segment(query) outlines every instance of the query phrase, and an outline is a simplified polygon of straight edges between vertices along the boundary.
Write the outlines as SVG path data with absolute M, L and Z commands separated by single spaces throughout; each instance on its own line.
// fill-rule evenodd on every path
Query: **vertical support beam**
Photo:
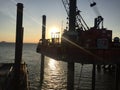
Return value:
M 68 37 L 70 38 L 68 39 L 75 40 L 73 39 L 74 35 L 75 28 L 76 18 L 76 0 L 69 0 L 69 32 L 72 32 L 70 33 L 69 33 Z M 68 62 L 68 67 L 67 80 L 67 90 L 74 90 L 74 62 Z
M 42 44 L 44 44 L 45 39 L 46 27 L 46 16 L 44 14 L 42 17 Z
M 22 23 L 23 19 L 23 4 L 22 3 L 18 3 L 17 6 L 17 19 L 16 23 L 17 21 L 16 28 L 16 39 L 15 52 L 15 64 L 16 64 L 20 65 L 22 57 L 22 51 L 23 39 L 22 41 L 23 37 L 22 35 L 23 33 Z
M 119 90 L 119 83 L 120 77 L 119 79 L 120 73 L 120 65 L 118 64 L 116 64 L 116 68 L 115 77 L 115 90 Z
M 40 73 L 40 85 L 42 88 L 42 85 L 44 77 L 44 61 L 45 57 L 42 53 L 41 55 L 41 66 L 40 70 L 41 68 Z M 43 46 L 45 42 L 45 38 L 46 26 L 46 16 L 44 14 L 42 17 L 42 44 Z
M 96 66 L 97 65 L 93 64 L 92 75 L 92 90 L 95 90 L 95 84 L 96 78 L 95 80 L 96 76 Z
M 20 86 L 20 67 L 22 60 L 22 54 L 23 40 L 23 30 L 22 26 L 23 16 L 23 4 L 22 3 L 18 3 L 17 6 L 17 12 L 16 27 L 16 36 L 15 51 L 15 62 L 14 66 L 15 74 L 14 73 L 15 77 L 15 84 L 14 87 L 15 85 L 14 89 L 16 90 L 19 90 Z
M 67 80 L 67 90 L 74 90 L 74 62 L 68 62 L 68 66 L 66 67 L 68 67 Z
M 75 27 L 76 19 L 76 0 L 69 0 L 70 5 L 69 6 L 69 31 L 75 31 Z

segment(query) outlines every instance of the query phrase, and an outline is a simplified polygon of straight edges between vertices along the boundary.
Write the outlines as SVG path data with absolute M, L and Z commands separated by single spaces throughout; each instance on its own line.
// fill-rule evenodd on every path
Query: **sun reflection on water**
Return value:
M 50 69 L 52 70 L 56 70 L 56 64 L 57 64 L 55 60 L 51 58 L 50 57 L 48 64 Z
M 67 78 L 66 74 L 66 70 L 65 72 L 66 68 L 66 64 L 63 63 L 63 62 L 56 60 L 55 60 L 51 58 L 46 57 L 45 65 L 44 82 L 43 80 L 42 90 L 66 90 L 66 84 L 67 79 L 66 76 Z

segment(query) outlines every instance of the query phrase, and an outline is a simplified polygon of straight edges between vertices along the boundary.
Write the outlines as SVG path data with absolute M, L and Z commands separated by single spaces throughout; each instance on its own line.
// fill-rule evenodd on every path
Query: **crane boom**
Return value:
M 62 2 L 66 11 L 68 16 L 69 16 L 69 1 L 67 0 L 62 0 Z
M 79 28 L 84 30 L 88 30 L 89 28 L 87 24 L 86 24 L 84 20 L 80 14 L 80 10 L 78 10 L 77 6 L 76 9 L 76 26 Z M 69 0 L 62 0 L 62 2 L 67 13 L 67 14 L 69 18 L 69 8 L 70 4 L 69 6 Z

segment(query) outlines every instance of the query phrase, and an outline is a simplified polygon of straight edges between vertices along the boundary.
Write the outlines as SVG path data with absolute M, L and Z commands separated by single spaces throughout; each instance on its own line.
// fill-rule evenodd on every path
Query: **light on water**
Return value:
M 42 86 L 42 90 L 68 90 L 66 89 L 67 85 L 67 63 L 65 62 L 59 61 L 46 57 L 45 56 L 44 78 Z M 29 78 L 30 86 L 30 90 L 40 90 L 40 61 L 41 59 L 40 54 L 36 53 L 36 49 L 37 45 L 35 44 L 24 44 L 23 47 L 23 59 L 27 64 L 29 72 Z M 75 82 L 74 84 L 75 88 L 78 87 L 78 82 L 80 82 L 80 89 L 84 89 L 89 90 L 91 89 L 91 85 L 92 69 L 92 65 L 83 65 L 83 69 L 81 73 L 81 79 L 80 76 L 81 64 L 75 64 Z M 114 72 L 103 72 L 103 69 L 102 72 L 96 72 L 96 90 L 114 90 L 115 74 Z M 1 63 L 12 62 L 14 61 L 15 45 L 12 43 L 8 43 L 4 44 L 0 44 L 0 61 Z M 75 90 L 77 90 L 76 88 Z M 79 81 L 80 80 L 82 81 Z
M 56 70 L 56 63 L 54 59 L 50 58 L 49 62 L 48 63 L 49 66 L 51 70 Z
M 66 70 L 65 72 L 66 68 L 66 64 L 62 63 L 64 62 L 58 61 L 57 61 L 53 59 L 46 57 L 45 60 L 45 66 L 44 73 L 45 71 L 44 76 L 44 80 L 42 88 L 42 90 L 49 90 L 47 89 L 56 90 L 54 89 L 58 90 L 62 90 L 60 89 L 65 90 L 66 90 L 66 78 L 67 80 L 66 74 Z

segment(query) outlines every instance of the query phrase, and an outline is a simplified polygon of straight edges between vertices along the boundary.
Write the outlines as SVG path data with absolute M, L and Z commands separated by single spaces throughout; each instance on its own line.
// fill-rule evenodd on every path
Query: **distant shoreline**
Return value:
M 0 43 L 8 43 L 5 41 L 1 41 Z
M 4 43 L 2 44 L 9 43 L 13 43 L 14 44 L 16 42 L 10 42 L 4 41 L 0 41 L 0 43 Z M 25 42 L 22 44 L 37 44 L 37 43 Z

